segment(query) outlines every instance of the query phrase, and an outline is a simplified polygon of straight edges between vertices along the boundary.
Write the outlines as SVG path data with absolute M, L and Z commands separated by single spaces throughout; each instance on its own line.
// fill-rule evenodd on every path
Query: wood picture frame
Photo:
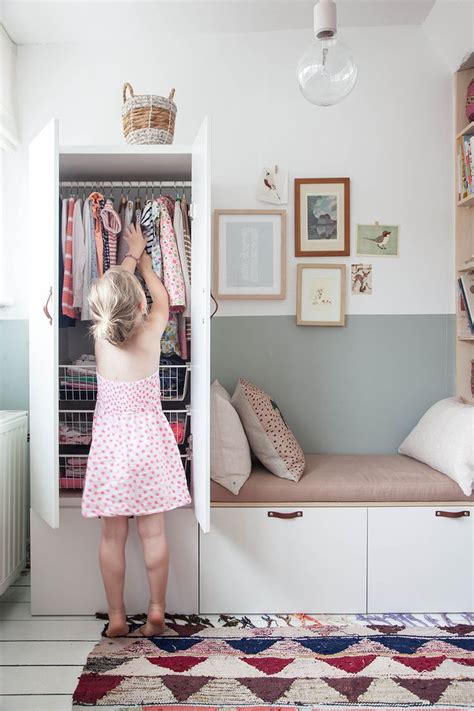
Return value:
M 213 256 L 213 293 L 218 300 L 253 300 L 284 299 L 286 295 L 286 225 L 287 215 L 286 210 L 274 209 L 251 210 L 239 209 L 215 209 L 214 213 Z
M 294 182 L 295 186 L 295 256 L 303 257 L 350 256 L 350 178 L 296 178 Z M 316 213 L 319 204 L 319 208 L 323 214 L 318 217 Z M 321 216 L 325 218 L 324 222 L 320 221 Z
M 298 263 L 297 268 L 297 294 L 296 317 L 297 325 L 306 326 L 345 326 L 346 264 L 314 264 Z M 314 278 L 312 282 L 307 278 L 313 270 Z

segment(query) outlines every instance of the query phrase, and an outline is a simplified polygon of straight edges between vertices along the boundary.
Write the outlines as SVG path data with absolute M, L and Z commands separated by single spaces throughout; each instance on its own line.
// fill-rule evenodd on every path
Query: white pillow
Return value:
M 211 434 L 210 438 L 211 448 L 211 478 L 234 494 L 238 494 L 241 488 L 250 475 L 252 464 L 249 444 L 239 416 L 237 412 L 231 403 L 230 395 L 216 379 L 211 386 Z
M 438 402 L 426 412 L 412 431 L 400 446 L 398 451 L 422 462 L 443 473 L 455 481 L 460 487 L 466 496 L 471 495 L 474 484 L 474 406 L 465 403 L 459 398 L 448 398 Z

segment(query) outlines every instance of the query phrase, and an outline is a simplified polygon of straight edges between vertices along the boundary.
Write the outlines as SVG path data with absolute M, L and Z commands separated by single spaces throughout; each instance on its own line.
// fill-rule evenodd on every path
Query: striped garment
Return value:
M 191 284 L 191 265 L 192 263 L 191 258 L 192 254 L 191 243 L 191 232 L 188 208 L 188 203 L 184 194 L 181 200 L 181 208 L 183 220 L 184 239 L 187 262 L 189 277 L 189 281 Z
M 102 276 L 104 272 L 104 251 L 102 225 L 100 214 L 101 211 L 105 205 L 104 196 L 99 192 L 92 192 L 89 197 L 92 215 L 94 220 L 94 229 L 96 252 L 97 276 Z
M 71 197 L 68 201 L 66 232 L 65 246 L 64 251 L 64 274 L 62 294 L 62 311 L 64 315 L 76 319 L 77 313 L 73 306 L 74 293 L 73 288 L 73 219 L 75 199 Z

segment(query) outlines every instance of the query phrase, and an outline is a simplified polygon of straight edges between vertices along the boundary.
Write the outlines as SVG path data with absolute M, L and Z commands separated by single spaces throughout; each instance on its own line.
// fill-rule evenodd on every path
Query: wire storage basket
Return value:
M 123 87 L 122 121 L 125 140 L 130 144 L 173 144 L 177 107 L 173 100 L 175 92 L 173 88 L 168 97 L 150 94 L 140 95 L 135 95 L 132 85 L 127 82 Z
M 87 446 L 91 444 L 94 410 L 59 410 L 59 444 L 62 446 Z
M 95 402 L 97 395 L 97 389 L 96 370 L 95 365 L 83 365 L 79 366 L 73 365 L 59 365 L 59 399 L 62 401 L 83 401 Z
M 180 446 L 185 443 L 188 430 L 188 426 L 190 414 L 189 406 L 186 410 L 163 410 L 172 430 L 176 440 L 176 443 Z

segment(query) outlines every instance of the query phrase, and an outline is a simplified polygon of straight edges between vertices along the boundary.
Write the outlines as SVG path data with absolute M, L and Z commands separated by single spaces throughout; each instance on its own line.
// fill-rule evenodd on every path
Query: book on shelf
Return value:
M 474 328 L 474 278 L 472 274 L 462 274 L 458 280 L 467 315 L 472 329 Z
M 458 158 L 457 177 L 458 201 L 474 194 L 474 185 L 473 181 L 474 169 L 474 136 L 466 135 L 461 138 L 458 145 Z
M 465 301 L 461 278 L 458 279 L 459 292 L 458 296 L 459 300 L 457 326 L 457 334 L 459 338 L 466 339 L 470 339 L 474 334 L 474 326 L 469 316 L 467 306 Z

